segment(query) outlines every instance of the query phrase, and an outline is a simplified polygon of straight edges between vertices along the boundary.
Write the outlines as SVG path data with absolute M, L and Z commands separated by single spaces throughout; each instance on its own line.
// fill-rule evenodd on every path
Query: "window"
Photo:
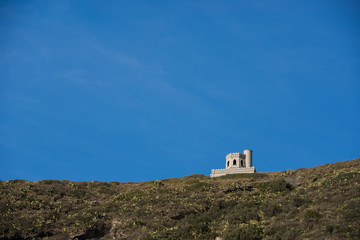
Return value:
M 229 162 L 228 160 L 227 165 L 229 168 Z
M 243 168 L 244 166 L 244 164 L 242 159 L 240 163 Z
M 233 160 L 233 165 L 236 165 L 236 159 Z

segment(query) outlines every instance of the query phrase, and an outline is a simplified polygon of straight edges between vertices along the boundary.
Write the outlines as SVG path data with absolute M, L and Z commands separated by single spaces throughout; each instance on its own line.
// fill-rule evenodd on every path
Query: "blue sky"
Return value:
M 253 150 L 253 162 L 258 171 L 275 171 L 315 166 L 359 157 L 360 141 L 360 4 L 356 1 L 193 1 L 0 1 L 0 180 L 23 179 L 30 180 L 53 179 L 116 181 L 122 182 L 152 180 L 198 174 L 209 175 L 212 168 L 224 168 L 226 154 L 249 148 Z

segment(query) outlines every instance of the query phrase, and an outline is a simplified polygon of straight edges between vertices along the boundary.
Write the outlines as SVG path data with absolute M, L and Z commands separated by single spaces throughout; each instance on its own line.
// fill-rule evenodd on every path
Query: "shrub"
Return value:
M 153 182 L 154 185 L 158 187 L 164 186 L 164 184 L 161 180 L 157 180 Z
M 8 182 L 15 184 L 18 183 L 25 183 L 29 181 L 18 179 L 14 179 L 16 180 L 9 180 Z
M 294 187 L 289 183 L 287 182 L 282 178 L 278 179 L 277 179 L 267 182 L 262 182 L 258 184 L 258 188 L 263 191 L 266 191 L 275 193 L 287 191 L 291 191 Z
M 135 190 L 128 192 L 125 194 L 125 199 L 128 200 L 135 198 L 139 198 L 145 195 L 145 194 L 142 190 L 136 189 Z
M 292 240 L 296 238 L 299 234 L 296 230 L 292 229 L 284 233 L 281 237 L 282 240 Z
M 208 191 L 213 188 L 213 185 L 209 183 L 198 181 L 200 180 L 191 180 L 185 183 L 187 184 L 186 189 L 186 190 L 196 192 Z
M 39 182 L 46 184 L 47 185 L 49 185 L 56 184 L 57 182 L 57 184 L 61 182 L 58 180 L 43 180 Z
M 255 225 L 245 225 L 245 224 L 237 227 L 224 235 L 224 239 L 227 240 L 258 240 L 262 239 L 263 231 L 261 228 Z
M 346 204 L 343 210 L 344 210 L 343 216 L 346 221 L 350 223 L 353 222 L 359 221 L 360 224 L 360 199 L 351 199 L 350 201 L 346 202 Z
M 262 212 L 263 212 L 266 217 L 270 217 L 275 216 L 281 213 L 282 212 L 282 208 L 280 207 L 278 203 L 270 202 L 272 201 L 267 201 L 266 203 L 265 201 L 261 207 Z
M 348 173 L 342 173 L 338 175 L 335 179 L 340 182 L 346 182 L 353 179 L 359 180 L 360 176 L 360 173 L 356 172 L 350 172 Z
M 320 212 L 319 212 L 316 210 L 308 209 L 310 210 L 306 210 L 304 216 L 305 220 L 314 220 L 316 221 L 321 218 L 321 216 Z
M 101 187 L 97 192 L 100 194 L 102 194 L 113 195 L 117 193 L 115 190 L 105 187 Z
M 291 207 L 295 207 L 297 208 L 303 205 L 306 205 L 312 201 L 310 201 L 300 196 L 294 196 L 291 200 L 290 198 L 290 203 L 289 203 Z
M 68 194 L 70 194 L 75 197 L 79 199 L 83 199 L 87 194 L 87 191 L 83 190 L 73 190 L 73 191 Z
M 209 177 L 202 174 L 194 174 L 184 177 L 185 180 L 204 180 L 209 178 Z M 175 180 L 173 179 L 165 179 L 168 180 Z
M 269 176 L 265 173 L 242 173 L 240 174 L 230 174 L 222 176 L 221 176 L 217 179 L 229 179 L 246 178 L 251 178 L 249 179 L 258 178 L 264 178 Z
M 297 171 L 290 169 L 286 169 L 288 170 L 284 171 L 285 175 L 291 175 L 295 173 Z
M 253 201 L 244 201 L 239 203 L 235 206 L 229 209 L 231 209 L 231 210 L 228 215 L 227 220 L 228 218 L 229 222 L 233 222 L 240 221 L 245 223 L 251 220 L 259 220 L 258 210 L 259 208 L 258 204 Z

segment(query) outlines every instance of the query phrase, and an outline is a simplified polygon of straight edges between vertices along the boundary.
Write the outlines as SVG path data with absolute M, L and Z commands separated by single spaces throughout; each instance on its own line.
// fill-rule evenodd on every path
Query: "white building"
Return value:
M 252 166 L 252 150 L 247 149 L 242 153 L 231 153 L 226 156 L 226 164 L 225 169 L 212 169 L 211 172 L 210 177 L 217 177 L 229 174 L 250 173 L 254 173 L 256 168 Z

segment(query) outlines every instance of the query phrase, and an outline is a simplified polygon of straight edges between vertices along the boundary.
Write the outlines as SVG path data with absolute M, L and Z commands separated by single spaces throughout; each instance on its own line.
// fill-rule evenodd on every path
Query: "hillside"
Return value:
M 101 182 L 74 182 L 63 180 L 46 180 L 35 182 L 19 180 L 0 182 L 0 239 L 7 239 L 170 239 L 214 239 L 218 237 L 226 239 L 360 239 L 360 158 L 356 160 L 334 163 L 308 169 L 288 170 L 281 172 L 230 175 L 218 178 L 211 178 L 201 175 L 192 175 L 187 177 L 137 183 Z

